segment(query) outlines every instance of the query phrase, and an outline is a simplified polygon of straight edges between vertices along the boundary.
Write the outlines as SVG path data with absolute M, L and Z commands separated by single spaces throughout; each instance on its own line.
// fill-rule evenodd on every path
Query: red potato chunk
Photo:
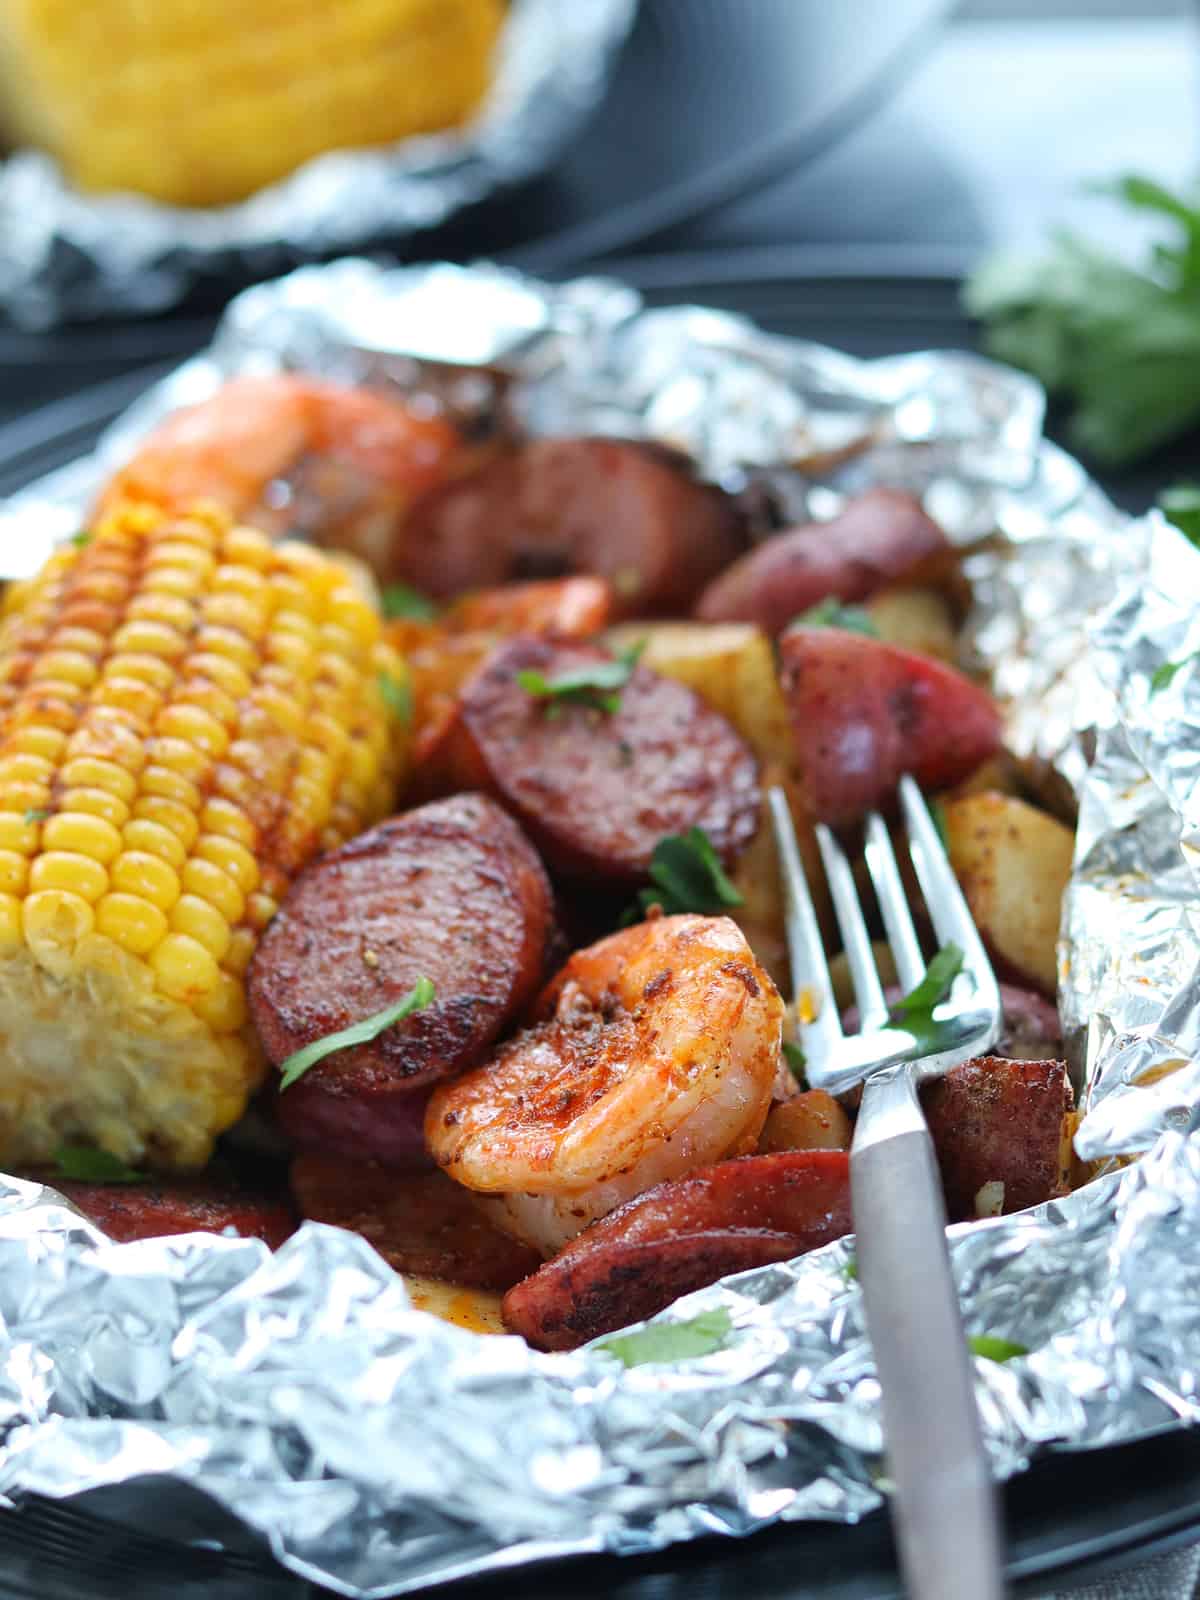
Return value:
M 923 789 L 936 790 L 958 782 L 1001 747 L 1001 721 L 995 704 L 985 691 L 947 665 L 865 636 L 833 628 L 797 627 L 780 639 L 781 682 L 790 708 L 805 804 L 812 817 L 836 826 L 858 821 L 868 810 L 890 806 L 901 775 L 909 772 Z

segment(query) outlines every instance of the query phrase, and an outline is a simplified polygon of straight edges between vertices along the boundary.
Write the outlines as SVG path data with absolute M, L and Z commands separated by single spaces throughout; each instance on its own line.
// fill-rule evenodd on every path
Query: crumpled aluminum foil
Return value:
M 1125 520 L 1066 455 L 1041 440 L 1041 394 L 1027 379 L 969 355 L 933 352 L 870 363 L 758 332 L 743 320 L 696 308 L 644 313 L 628 289 L 592 279 L 554 288 L 490 269 L 392 269 L 346 261 L 252 290 L 235 303 L 211 351 L 184 366 L 111 431 L 97 455 L 21 496 L 0 519 L 0 552 L 38 553 L 46 520 L 70 532 L 99 481 L 167 409 L 210 392 L 231 372 L 299 366 L 341 375 L 487 391 L 488 371 L 447 372 L 454 357 L 511 373 L 510 399 L 535 427 L 652 433 L 693 450 L 706 472 L 733 485 L 759 469 L 773 473 L 797 510 L 823 516 L 870 481 L 912 484 L 964 546 L 977 597 L 969 645 L 1010 700 L 1009 737 L 1034 774 L 1081 804 L 1076 868 L 1063 912 L 1062 1001 L 1086 1113 L 1076 1145 L 1089 1161 L 1150 1151 L 1058 1203 L 950 1232 L 968 1330 L 1013 1340 L 1029 1352 L 1005 1364 L 976 1361 L 977 1390 L 994 1471 L 1008 1477 L 1044 1449 L 1093 1449 L 1197 1419 L 1200 1309 L 1200 1109 L 1197 861 L 1200 850 L 1200 555 L 1159 519 Z M 878 1390 L 846 1240 L 797 1261 L 740 1275 L 680 1301 L 660 1321 L 723 1305 L 735 1329 L 725 1349 L 685 1365 L 626 1369 L 601 1349 L 545 1357 L 515 1339 L 482 1339 L 411 1310 L 401 1282 L 358 1237 L 308 1224 L 273 1257 L 261 1243 L 203 1236 L 113 1246 L 48 1190 L 12 1179 L 0 1181 L 0 1494 L 64 1496 L 147 1473 L 167 1473 L 203 1489 L 266 1537 L 287 1566 L 353 1595 L 382 1595 L 569 1552 L 649 1550 L 705 1533 L 745 1534 L 777 1520 L 854 1520 L 880 1504 L 884 1473 Z
M 329 152 L 239 204 L 207 210 L 174 208 L 136 195 L 89 196 L 73 188 L 53 160 L 37 152 L 21 151 L 0 165 L 0 305 L 16 322 L 40 330 L 63 320 L 158 312 L 180 301 L 195 282 L 236 273 L 245 280 L 284 270 L 305 259 L 428 231 L 466 207 L 549 167 L 602 97 L 619 49 L 633 23 L 637 0 L 513 0 L 501 38 L 494 81 L 477 115 L 464 128 L 371 150 Z

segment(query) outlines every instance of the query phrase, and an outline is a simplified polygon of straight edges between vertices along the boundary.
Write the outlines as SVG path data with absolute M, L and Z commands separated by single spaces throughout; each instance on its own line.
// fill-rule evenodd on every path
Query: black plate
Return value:
M 69 1504 L 33 1500 L 17 1513 L 0 1516 L 0 1595 L 47 1600 L 189 1600 L 295 1600 L 321 1592 L 278 1569 L 258 1543 L 209 1502 L 166 1482 L 149 1482 L 100 1492 Z M 768 249 L 734 261 L 693 257 L 632 261 L 626 273 L 653 303 L 703 302 L 747 315 L 774 331 L 821 340 L 864 357 L 920 348 L 972 348 L 977 336 L 959 307 L 958 282 L 942 260 L 920 257 L 813 254 Z M 1134 1446 L 1044 1459 L 1006 1489 L 1011 1577 L 1019 1594 L 1032 1595 L 1092 1580 L 1200 1538 L 1200 1436 L 1175 1430 Z M 779 1600 L 819 1595 L 822 1600 L 897 1600 L 900 1593 L 887 1519 L 876 1515 L 855 1528 L 816 1524 L 774 1529 L 745 1541 L 704 1541 L 640 1559 L 587 1558 L 522 1573 L 519 1592 L 528 1600 L 553 1600 L 565 1593 L 616 1600 Z M 130 373 L 0 429 L 0 495 L 89 449 L 100 429 L 157 373 Z M 1166 469 L 1153 466 L 1107 484 L 1129 504 L 1144 504 Z M 513 1575 L 454 1586 L 455 1600 L 499 1600 L 515 1592 Z

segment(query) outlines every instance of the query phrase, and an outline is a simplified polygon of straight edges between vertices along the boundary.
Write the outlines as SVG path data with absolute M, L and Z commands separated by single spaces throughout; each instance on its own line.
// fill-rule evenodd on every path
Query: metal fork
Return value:
M 984 1452 L 969 1357 L 945 1242 L 946 1217 L 933 1145 L 917 1095 L 920 1083 L 991 1047 L 1000 1032 L 1001 1006 L 996 978 L 920 791 L 908 776 L 899 791 L 913 865 L 940 944 L 954 942 L 963 950 L 963 966 L 949 996 L 936 1010 L 932 1038 L 891 1021 L 848 859 L 829 828 L 817 826 L 818 841 L 861 1016 L 859 1033 L 844 1034 L 785 794 L 776 786 L 767 794 L 785 889 L 788 943 L 795 999 L 806 996 L 803 1042 L 809 1084 L 836 1093 L 864 1084 L 849 1160 L 858 1273 L 881 1389 L 900 1560 L 907 1587 L 916 1600 L 1000 1600 L 1004 1593 L 998 1499 Z M 866 818 L 866 861 L 901 984 L 908 993 L 927 972 L 887 827 L 874 812 Z

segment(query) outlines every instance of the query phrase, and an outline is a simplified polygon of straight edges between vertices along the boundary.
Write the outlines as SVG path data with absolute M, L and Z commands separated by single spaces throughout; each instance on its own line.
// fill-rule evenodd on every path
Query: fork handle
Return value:
M 998 1499 L 986 1458 L 974 1396 L 971 1367 L 945 1241 L 946 1220 L 938 1167 L 909 1066 L 881 1071 L 866 1081 L 850 1159 L 858 1271 L 881 1390 L 889 1474 L 894 1484 L 894 1518 L 902 1571 L 913 1600 L 1000 1600 L 1004 1593 Z

